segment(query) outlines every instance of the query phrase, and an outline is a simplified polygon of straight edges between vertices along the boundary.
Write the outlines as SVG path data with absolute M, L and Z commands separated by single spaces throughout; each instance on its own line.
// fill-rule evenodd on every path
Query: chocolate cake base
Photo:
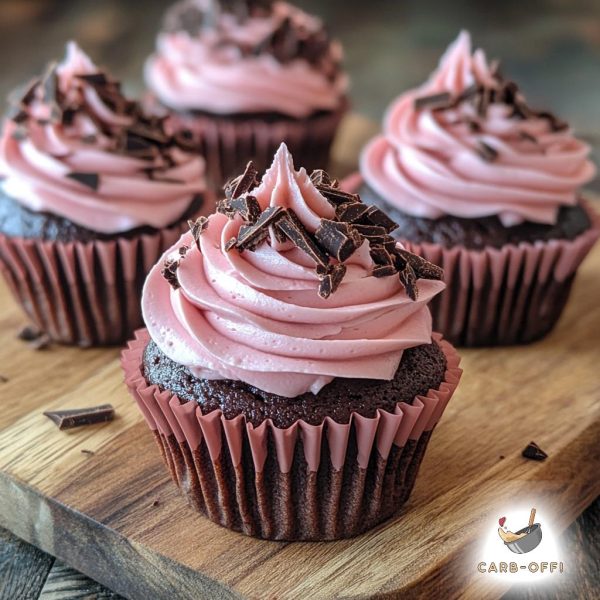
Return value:
M 16 237 L 46 241 L 73 242 L 88 242 L 98 240 L 131 239 L 144 235 L 150 235 L 158 231 L 152 227 L 146 226 L 115 234 L 108 234 L 94 231 L 71 221 L 64 217 L 46 212 L 35 212 L 4 193 L 0 185 L 0 233 L 10 237 Z M 166 226 L 167 228 L 172 227 L 179 222 L 184 222 L 199 212 L 204 202 L 202 195 L 198 195 L 192 201 L 184 213 L 173 223 Z
M 526 222 L 510 227 L 505 227 L 497 216 L 481 217 L 474 219 L 461 218 L 449 215 L 434 219 L 415 217 L 402 212 L 382 199 L 371 187 L 363 183 L 358 192 L 365 204 L 374 204 L 381 208 L 400 226 L 391 234 L 398 239 L 408 240 L 415 244 L 426 243 L 438 244 L 446 248 L 461 246 L 468 249 L 480 250 L 486 247 L 501 248 L 509 244 L 516 245 L 522 242 L 548 241 L 561 239 L 572 240 L 586 231 L 592 226 L 587 213 L 581 205 L 560 207 L 557 223 L 552 225 L 530 222 Z
M 269 418 L 278 428 L 286 428 L 300 419 L 312 425 L 320 425 L 327 416 L 339 423 L 348 423 L 353 412 L 369 418 L 374 417 L 377 409 L 393 412 L 395 405 L 400 402 L 411 404 L 416 396 L 425 395 L 431 389 L 438 389 L 443 380 L 446 367 L 446 359 L 440 347 L 434 342 L 405 350 L 400 364 L 394 378 L 390 381 L 362 379 L 337 378 L 320 390 L 316 395 L 309 392 L 294 398 L 289 398 L 271 394 L 240 381 L 222 380 L 208 380 L 196 378 L 184 367 L 171 360 L 151 341 L 146 347 L 143 356 L 143 373 L 149 384 L 155 384 L 162 390 L 167 390 L 178 396 L 181 401 L 197 402 L 204 414 L 220 409 L 228 420 L 241 414 L 256 427 Z

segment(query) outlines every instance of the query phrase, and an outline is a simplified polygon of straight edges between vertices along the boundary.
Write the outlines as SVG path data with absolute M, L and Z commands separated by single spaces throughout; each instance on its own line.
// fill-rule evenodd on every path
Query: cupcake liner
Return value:
M 482 250 L 473 250 L 460 246 L 445 248 L 438 244 L 412 242 L 399 237 L 399 241 L 409 250 L 442 267 L 447 288 L 430 303 L 434 329 L 441 332 L 452 344 L 460 346 L 490 346 L 528 343 L 544 337 L 556 324 L 567 301 L 578 268 L 600 235 L 600 218 L 588 202 L 581 201 L 590 218 L 591 227 L 573 240 L 561 239 L 531 243 L 509 244 L 499 249 L 488 247 Z M 363 181 L 356 173 L 345 180 L 341 187 L 350 191 L 358 189 Z
M 147 383 L 142 372 L 142 354 L 150 338 L 146 330 L 139 330 L 123 352 L 121 360 L 126 383 L 154 435 L 172 478 L 185 494 L 193 507 L 220 525 L 257 537 L 280 540 L 328 540 L 354 536 L 373 527 L 394 514 L 409 496 L 432 431 L 439 420 L 460 379 L 459 358 L 452 346 L 434 334 L 447 359 L 447 369 L 441 387 L 416 398 L 412 404 L 398 403 L 393 413 L 379 410 L 373 419 L 353 413 L 348 424 L 340 424 L 327 417 L 322 425 L 314 426 L 300 420 L 285 429 L 276 428 L 270 419 L 255 427 L 241 415 L 228 421 L 219 409 L 203 415 L 196 402 L 180 402 L 176 395 Z
M 142 323 L 140 300 L 143 283 L 147 273 L 165 251 L 172 246 L 187 228 L 184 221 L 160 231 L 128 238 L 82 242 L 45 241 L 0 235 L 0 268 L 15 298 L 22 306 L 34 325 L 56 342 L 86 346 L 123 343 Z
M 263 172 L 269 167 L 278 148 L 282 142 L 286 143 L 297 164 L 304 167 L 309 171 L 328 165 L 331 146 L 338 126 L 348 107 L 346 102 L 336 111 L 318 114 L 304 119 L 274 118 L 269 120 L 256 117 L 217 116 L 194 113 L 170 113 L 165 127 L 174 132 L 186 130 L 192 134 L 192 139 L 206 160 L 208 176 L 213 187 L 218 190 L 231 178 L 242 172 L 248 161 L 253 160 L 259 172 Z

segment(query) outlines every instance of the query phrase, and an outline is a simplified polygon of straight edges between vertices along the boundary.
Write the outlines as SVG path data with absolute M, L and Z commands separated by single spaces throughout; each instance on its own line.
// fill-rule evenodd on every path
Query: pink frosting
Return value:
M 221 214 L 213 214 L 200 240 L 201 250 L 196 247 L 188 233 L 165 256 L 178 256 L 177 247 L 182 243 L 191 246 L 177 271 L 180 287 L 174 290 L 161 274 L 162 260 L 153 268 L 146 281 L 142 302 L 144 319 L 152 339 L 169 358 L 189 368 L 194 375 L 204 378 L 240 380 L 271 393 L 291 398 L 308 391 L 316 393 L 335 377 L 357 377 L 390 380 L 397 370 L 404 349 L 431 342 L 431 316 L 426 304 L 445 287 L 441 281 L 420 280 L 418 301 L 409 300 L 397 276 L 378 278 L 369 276 L 372 265 L 367 242 L 346 261 L 347 273 L 339 289 L 326 300 L 317 295 L 318 282 L 314 263 L 298 250 L 284 244 L 264 243 L 253 252 L 224 251 L 224 243 L 237 234 L 242 222 L 239 216 L 231 220 Z M 270 205 L 293 208 L 308 230 L 315 230 L 320 217 L 332 216 L 333 209 L 313 185 L 304 169 L 296 172 L 288 149 L 282 145 L 259 187 L 253 191 L 263 209 Z
M 232 14 L 220 13 L 215 27 L 203 30 L 198 36 L 191 36 L 185 31 L 165 32 L 158 35 L 157 50 L 147 61 L 145 71 L 147 85 L 163 104 L 175 110 L 197 110 L 217 114 L 252 113 L 273 111 L 298 118 L 304 117 L 321 110 L 333 110 L 338 108 L 347 88 L 347 77 L 341 73 L 332 81 L 321 71 L 305 60 L 297 59 L 283 64 L 267 53 L 243 55 L 237 46 L 222 43 L 228 40 L 255 48 L 288 18 L 300 24 L 310 31 L 319 30 L 322 26 L 319 20 L 284 2 L 276 2 L 270 15 L 253 17 L 240 22 Z M 331 42 L 329 49 L 331 61 L 340 62 L 342 57 L 341 46 L 336 42 Z
M 12 121 L 6 120 L 0 142 L 0 174 L 4 177 L 3 186 L 6 193 L 33 211 L 44 211 L 63 216 L 80 225 L 102 233 L 122 232 L 140 226 L 163 227 L 177 220 L 185 211 L 196 194 L 203 192 L 205 188 L 203 159 L 175 147 L 170 150 L 171 165 L 163 164 L 164 157 L 158 156 L 153 160 L 145 160 L 111 152 L 113 135 L 102 131 L 96 123 L 100 122 L 114 133 L 132 124 L 132 117 L 116 114 L 100 97 L 92 86 L 75 76 L 98 73 L 98 69 L 74 42 L 69 42 L 65 59 L 57 68 L 58 84 L 61 93 L 76 106 L 85 105 L 86 109 L 77 112 L 70 126 L 50 117 L 50 106 L 38 98 L 28 107 L 27 132 L 25 139 L 16 139 L 15 132 L 18 126 Z M 66 176 L 72 172 L 93 172 L 99 174 L 99 188 L 94 190 Z M 145 171 L 149 168 L 159 168 L 164 181 L 149 178 Z M 93 144 L 85 140 L 94 135 Z
M 504 104 L 494 103 L 490 105 L 485 118 L 480 118 L 472 105 L 464 102 L 456 108 L 437 111 L 426 108 L 418 110 L 414 105 L 415 98 L 448 91 L 455 98 L 473 84 L 480 84 L 497 89 L 499 85 L 481 48 L 472 53 L 470 35 L 463 31 L 442 57 L 438 68 L 424 85 L 401 96 L 388 110 L 384 124 L 384 133 L 370 142 L 361 154 L 360 167 L 365 181 L 388 202 L 402 211 L 417 217 L 436 218 L 445 215 L 470 218 L 497 215 L 506 227 L 525 221 L 555 224 L 560 205 L 576 205 L 579 187 L 593 178 L 596 170 L 588 158 L 590 147 L 575 137 L 570 130 L 553 131 L 548 119 L 536 116 L 520 119 L 511 116 L 512 108 Z M 479 142 L 484 142 L 498 153 L 496 160 L 486 163 L 476 151 Z M 480 130 L 474 131 L 464 121 L 465 117 L 478 124 Z

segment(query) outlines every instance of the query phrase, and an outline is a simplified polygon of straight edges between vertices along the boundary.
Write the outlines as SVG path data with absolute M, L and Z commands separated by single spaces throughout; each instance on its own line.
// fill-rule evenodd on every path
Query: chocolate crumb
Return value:
M 90 456 L 95 454 L 94 451 L 86 449 L 81 449 L 81 453 L 88 455 L 90 455 Z
M 60 430 L 68 429 L 85 425 L 89 425 L 111 421 L 114 419 L 115 412 L 113 406 L 109 404 L 104 404 L 99 406 L 79 409 L 74 409 L 51 411 L 46 411 L 42 414 L 47 417 L 55 423 Z
M 6 383 L 10 380 L 7 377 L 1 374 L 0 375 L 0 383 Z
M 531 441 L 525 448 L 522 452 L 522 456 L 532 460 L 541 461 L 545 460 L 549 455 L 539 447 L 535 442 Z
M 155 507 L 159 506 L 160 505 L 160 501 L 159 499 L 155 499 L 152 503 L 152 506 Z
M 500 455 L 499 458 L 499 460 L 504 460 L 505 458 L 505 456 L 504 455 Z
M 175 259 L 171 258 L 167 258 L 164 263 L 161 272 L 162 275 L 174 289 L 178 289 L 180 286 L 177 276 L 177 270 L 179 266 L 179 261 Z
M 32 325 L 27 325 L 18 332 L 17 337 L 20 340 L 28 342 L 34 341 L 42 335 L 41 331 Z

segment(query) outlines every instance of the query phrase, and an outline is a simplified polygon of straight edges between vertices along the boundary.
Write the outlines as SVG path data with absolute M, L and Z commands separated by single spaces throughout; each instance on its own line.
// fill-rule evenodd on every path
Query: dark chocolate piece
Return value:
M 256 223 L 261 213 L 261 209 L 256 197 L 249 195 L 241 196 L 234 198 L 229 201 L 229 208 L 234 214 L 236 213 L 240 215 L 244 221 L 251 223 Z
M 315 232 L 315 237 L 318 243 L 332 256 L 342 263 L 346 260 L 359 248 L 362 243 L 362 239 L 353 226 L 343 222 L 338 222 L 325 219 L 321 219 L 320 226 Z
M 319 296 L 326 299 L 333 293 L 336 291 L 341 283 L 346 272 L 346 266 L 342 264 L 330 264 L 325 267 L 318 268 L 317 272 L 320 278 L 320 282 L 318 292 Z
M 387 233 L 389 233 L 397 228 L 398 226 L 391 218 L 380 209 L 377 207 L 372 205 L 368 207 L 368 209 L 365 218 L 370 224 L 378 226 L 383 227 Z
M 97 191 L 99 184 L 99 176 L 97 173 L 87 172 L 69 172 L 66 176 L 86 186 L 95 191 Z
M 401 282 L 404 287 L 407 294 L 412 300 L 416 300 L 418 296 L 418 289 L 416 283 L 417 278 L 415 273 L 413 269 L 410 264 L 406 264 L 403 269 L 399 269 L 399 278 Z
M 549 455 L 539 447 L 535 442 L 531 441 L 524 449 L 522 452 L 522 456 L 529 459 L 539 461 L 545 460 Z
M 317 265 L 326 266 L 329 260 L 327 254 L 322 250 L 309 233 L 292 209 L 288 209 L 283 218 L 276 222 L 276 227 L 278 228 L 300 249 L 308 255 Z
M 108 82 L 107 78 L 105 74 L 100 72 L 96 73 L 84 74 L 76 74 L 75 77 L 84 81 L 89 84 L 93 86 L 105 86 Z
M 90 425 L 112 421 L 114 419 L 115 413 L 113 406 L 109 404 L 105 404 L 94 407 L 76 409 L 49 411 L 42 413 L 49 418 L 62 430 L 86 425 Z
M 206 216 L 201 216 L 194 220 L 188 220 L 187 222 L 195 242 L 200 251 L 200 237 L 205 230 L 208 226 L 209 220 Z
M 450 105 L 451 99 L 450 93 L 446 92 L 443 92 L 415 98 L 414 103 L 414 108 L 417 110 L 427 109 L 436 110 L 446 108 Z
M 255 248 L 257 244 L 263 241 L 268 234 L 268 230 L 269 226 L 279 223 L 286 213 L 284 208 L 279 206 L 269 207 L 261 214 L 256 222 L 249 226 L 241 226 L 235 246 L 238 250 L 242 251 L 246 249 Z
M 332 182 L 330 177 L 328 173 L 322 169 L 318 169 L 311 172 L 310 178 L 312 182 L 315 186 L 330 186 Z
M 258 185 L 258 172 L 252 161 L 247 163 L 244 173 L 227 183 L 224 188 L 227 200 L 235 199 L 244 194 L 245 194 Z
M 376 264 L 371 271 L 371 275 L 377 278 L 385 277 L 393 275 L 397 272 L 393 264 Z
M 349 193 L 331 186 L 321 185 L 316 185 L 317 190 L 335 207 L 343 204 L 360 202 L 360 199 L 358 195 Z
M 164 263 L 161 272 L 162 275 L 174 289 L 178 289 L 180 286 L 177 276 L 177 270 L 179 266 L 179 260 L 171 258 L 167 258 Z
M 354 202 L 338 205 L 336 209 L 336 215 L 339 220 L 348 223 L 352 223 L 360 221 L 365 215 L 369 211 L 370 207 L 360 202 Z
M 422 279 L 439 280 L 443 280 L 444 274 L 443 269 L 420 256 L 403 249 L 397 249 L 397 253 L 404 258 L 414 271 L 417 277 Z

